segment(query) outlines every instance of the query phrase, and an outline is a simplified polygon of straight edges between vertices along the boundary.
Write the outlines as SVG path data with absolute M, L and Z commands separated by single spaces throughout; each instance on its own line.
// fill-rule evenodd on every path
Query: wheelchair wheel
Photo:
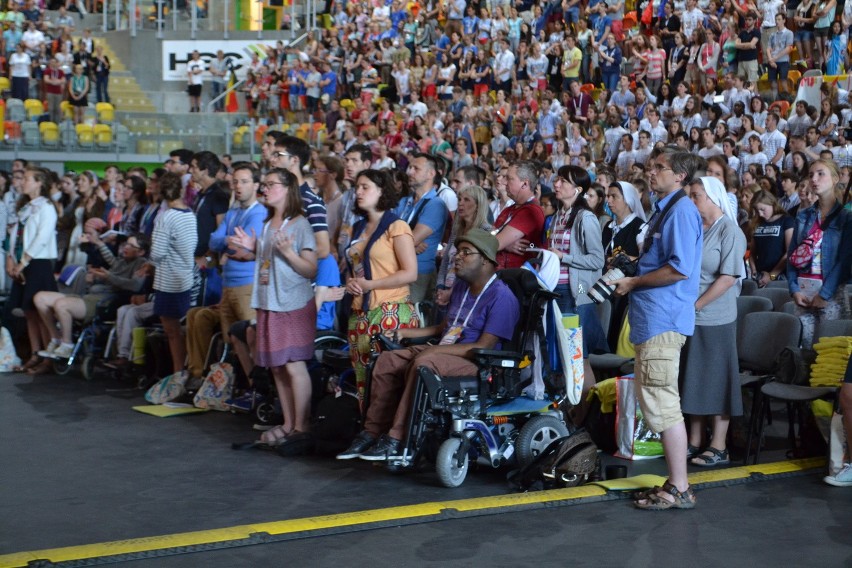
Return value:
M 73 364 L 69 364 L 69 359 L 55 359 L 53 362 L 53 369 L 55 374 L 63 376 L 68 374 L 71 370 L 73 368 Z
M 436 463 L 436 470 L 442 484 L 446 487 L 453 488 L 458 487 L 464 482 L 469 466 L 469 457 L 466 452 L 462 459 L 461 466 L 459 463 L 457 454 L 462 444 L 462 439 L 455 437 L 451 437 L 442 443 L 438 452 Z
M 82 374 L 86 381 L 93 381 L 95 374 L 95 367 L 96 359 L 94 355 L 86 355 L 83 360 L 81 368 Z
M 521 429 L 516 442 L 515 449 L 519 463 L 522 467 L 529 464 L 551 443 L 561 437 L 569 435 L 569 431 L 564 422 L 552 416 L 539 415 L 531 418 Z
M 334 331 L 319 332 L 314 342 L 315 357 L 316 361 L 321 362 L 324 350 L 333 349 L 342 349 L 348 345 L 348 341 L 344 335 Z
M 276 410 L 274 402 L 265 401 L 258 405 L 255 410 L 255 417 L 260 424 L 268 425 L 273 424 L 276 414 Z

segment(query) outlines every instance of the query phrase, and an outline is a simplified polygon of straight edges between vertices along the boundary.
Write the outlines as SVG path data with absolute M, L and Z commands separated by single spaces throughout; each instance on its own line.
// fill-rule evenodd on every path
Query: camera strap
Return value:
M 656 221 L 652 229 L 644 237 L 642 253 L 644 254 L 648 252 L 652 246 L 654 234 L 657 234 L 667 214 L 674 205 L 682 198 L 686 196 L 686 193 L 684 189 L 680 189 L 670 200 L 658 215 L 655 216 Z

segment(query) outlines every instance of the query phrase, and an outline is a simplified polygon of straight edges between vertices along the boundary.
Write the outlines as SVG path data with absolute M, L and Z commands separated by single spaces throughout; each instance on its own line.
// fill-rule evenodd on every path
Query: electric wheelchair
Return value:
M 535 275 L 526 269 L 507 269 L 497 273 L 519 299 L 521 316 L 513 339 L 500 350 L 474 350 L 473 358 L 479 370 L 476 377 L 441 377 L 425 367 L 419 369 L 406 436 L 400 455 L 390 457 L 386 466 L 393 472 L 417 467 L 423 460 L 434 462 L 440 482 L 447 487 L 458 487 L 464 482 L 471 462 L 495 468 L 514 461 L 523 466 L 530 462 L 553 441 L 570 433 L 560 406 L 566 396 L 566 383 L 560 372 L 547 372 L 543 357 L 535 358 L 536 342 L 543 342 L 543 321 L 546 308 L 557 295 L 542 287 Z M 531 384 L 535 365 L 540 365 L 547 393 L 542 401 L 524 395 L 524 387 Z M 401 348 L 382 336 L 377 336 L 384 349 Z M 546 347 L 539 352 L 546 355 Z

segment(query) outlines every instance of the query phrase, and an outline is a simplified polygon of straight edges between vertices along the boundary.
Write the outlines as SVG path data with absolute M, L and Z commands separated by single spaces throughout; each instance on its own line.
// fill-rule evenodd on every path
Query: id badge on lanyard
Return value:
M 459 325 L 451 325 L 447 331 L 441 339 L 438 345 L 452 345 L 458 342 L 461 337 L 463 330 L 463 326 Z
M 264 259 L 261 264 L 259 271 L 258 284 L 262 286 L 266 286 L 269 284 L 270 268 L 270 263 L 269 259 Z

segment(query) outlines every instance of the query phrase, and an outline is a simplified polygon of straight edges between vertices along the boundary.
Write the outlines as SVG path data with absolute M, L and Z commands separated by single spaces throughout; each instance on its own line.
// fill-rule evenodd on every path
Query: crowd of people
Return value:
M 89 318 L 104 295 L 119 298 L 117 368 L 131 361 L 132 329 L 152 315 L 159 316 L 168 338 L 173 370 L 200 382 L 210 336 L 223 330 L 239 359 L 247 391 L 231 402 L 238 408 L 252 408 L 254 366 L 270 368 L 285 418 L 260 439 L 269 446 L 308 436 L 311 388 L 306 366 L 318 328 L 346 331 L 359 392 L 363 397 L 372 336 L 379 331 L 399 338 L 438 334 L 441 346 L 380 356 L 364 430 L 339 459 L 384 460 L 400 451 L 416 364 L 469 371 L 468 350 L 506 342 L 518 318 L 502 286 L 492 285 L 495 270 L 519 267 L 546 248 L 559 258 L 559 308 L 580 315 L 588 390 L 595 381 L 587 355 L 611 350 L 628 320 L 641 407 L 651 428 L 663 436 L 670 481 L 638 497 L 640 509 L 691 508 L 696 504 L 686 476 L 686 464 L 708 467 L 730 464 L 728 425 L 742 410 L 736 348 L 736 300 L 744 278 L 763 286 L 785 279 L 809 348 L 820 321 L 850 317 L 846 286 L 852 266 L 848 92 L 832 82 L 822 84 L 818 108 L 798 99 L 786 117 L 765 102 L 790 96 L 789 70 L 794 44 L 806 67 L 834 68 L 837 22 L 844 31 L 852 21 L 831 3 L 796 5 L 790 18 L 781 1 L 668 2 L 630 13 L 620 0 L 483 6 L 459 1 L 420 5 L 395 0 L 389 4 L 335 3 L 332 26 L 298 52 L 279 46 L 253 62 L 247 95 L 257 114 L 310 113 L 325 123 L 330 137 L 320 149 L 274 129 L 265 131 L 260 162 L 236 162 L 208 151 L 175 150 L 157 170 L 107 168 L 103 181 L 90 172 L 55 174 L 17 159 L 10 174 L 0 174 L 8 235 L 6 276 L 12 282 L 6 312 L 19 307 L 26 318 L 31 357 L 20 369 L 32 374 L 48 372 L 49 359 L 66 356 L 71 348 L 71 320 Z M 616 281 L 615 319 L 605 329 L 587 293 L 604 271 L 625 258 L 636 265 L 636 275 Z M 69 263 L 88 267 L 89 290 L 78 298 L 58 294 L 55 273 Z M 222 301 L 215 307 L 198 306 L 198 281 L 212 270 L 223 276 Z M 417 306 L 427 300 L 437 305 L 434 321 L 424 322 Z M 843 386 L 842 405 L 852 417 L 852 383 Z M 760 66 L 766 68 L 772 92 L 758 92 Z M 852 466 L 831 479 L 852 486 Z
M 0 38 L 0 75 L 10 78 L 10 97 L 21 100 L 37 99 L 45 102 L 45 111 L 51 121 L 59 123 L 65 120 L 61 102 L 68 101 L 74 109 L 73 120 L 77 123 L 82 122 L 84 109 L 92 102 L 110 102 L 109 90 L 110 62 L 101 45 L 96 44 L 89 28 L 76 37 L 76 19 L 63 4 L 49 14 L 38 6 L 34 0 L 23 3 L 11 0 L 0 14 L 3 32 Z

